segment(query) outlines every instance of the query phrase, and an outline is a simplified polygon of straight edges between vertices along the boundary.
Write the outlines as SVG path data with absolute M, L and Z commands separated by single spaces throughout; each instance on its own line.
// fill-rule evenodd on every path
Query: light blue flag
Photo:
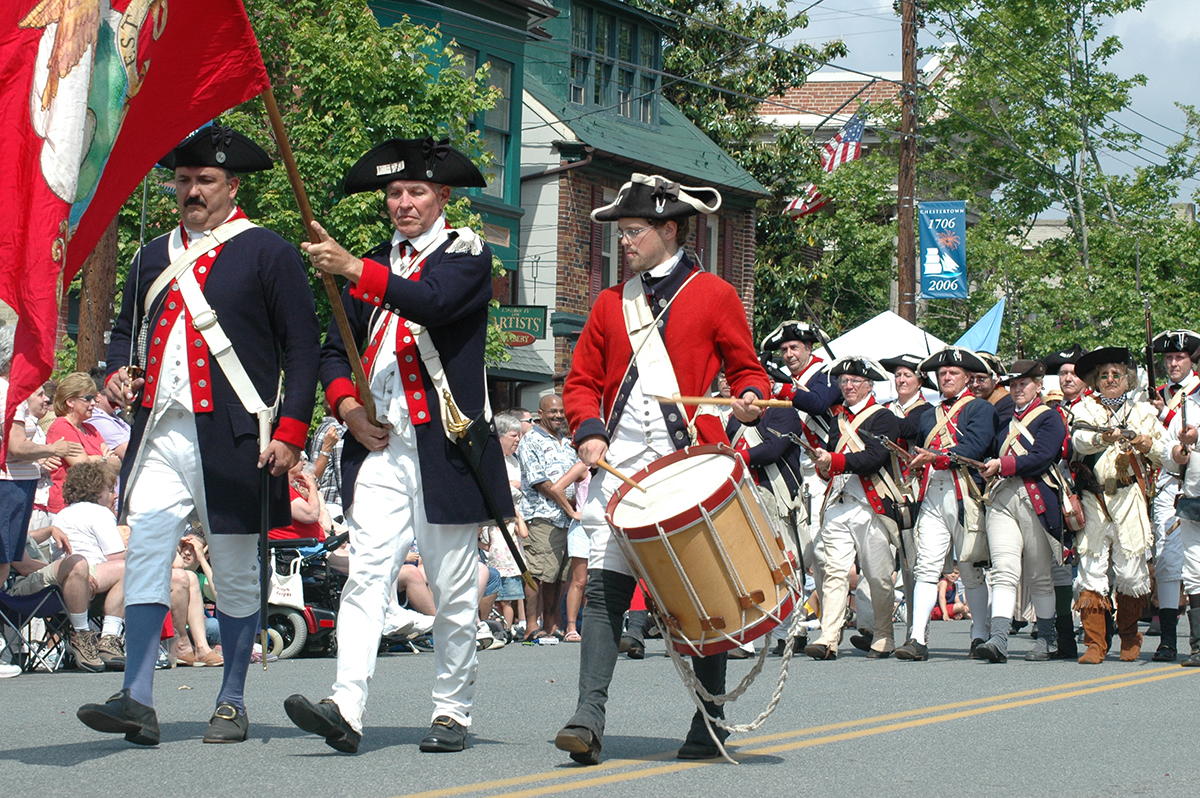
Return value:
M 981 351 L 996 354 L 997 350 L 1006 299 L 1002 298 L 982 317 L 955 342 L 955 346 L 961 346 L 974 351 Z

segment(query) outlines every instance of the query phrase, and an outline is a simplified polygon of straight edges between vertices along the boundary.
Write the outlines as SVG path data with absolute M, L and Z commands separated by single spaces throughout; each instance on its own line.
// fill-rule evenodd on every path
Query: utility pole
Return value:
M 898 315 L 910 323 L 916 324 L 916 275 L 914 223 L 915 219 L 915 193 L 917 102 L 917 0 L 899 0 L 902 24 L 902 87 L 901 91 L 902 113 L 898 173 L 898 226 L 897 230 L 898 246 L 897 259 Z

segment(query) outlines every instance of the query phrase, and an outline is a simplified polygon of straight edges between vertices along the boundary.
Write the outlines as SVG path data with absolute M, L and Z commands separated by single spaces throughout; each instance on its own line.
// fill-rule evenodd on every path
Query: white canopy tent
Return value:
M 865 356 L 876 360 L 910 353 L 920 357 L 939 351 L 947 346 L 945 342 L 913 325 L 890 311 L 885 311 L 831 341 L 828 347 L 837 358 L 852 355 Z M 876 401 L 886 401 L 896 397 L 894 384 L 890 381 L 875 384 Z M 829 357 L 825 347 L 817 346 L 816 353 L 823 357 Z M 936 397 L 936 392 L 925 391 L 927 397 Z

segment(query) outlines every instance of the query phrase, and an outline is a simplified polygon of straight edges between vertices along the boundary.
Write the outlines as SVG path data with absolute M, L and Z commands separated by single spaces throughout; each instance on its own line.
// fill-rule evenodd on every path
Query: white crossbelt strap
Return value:
M 240 234 L 257 226 L 247 218 L 237 218 L 219 225 L 211 230 L 209 234 L 184 251 L 170 263 L 151 285 L 143 302 L 143 312 L 148 310 L 170 283 L 202 257 Z
M 643 392 L 649 395 L 678 396 L 680 392 L 674 369 L 658 326 L 659 321 L 699 271 L 697 270 L 688 277 L 657 316 L 651 310 L 646 297 L 643 280 L 636 275 L 624 283 L 622 309 L 633 355 L 630 365 L 636 362 Z M 686 419 L 691 444 L 697 441 L 694 418 L 690 419 L 683 404 L 676 402 L 681 418 Z
M 186 307 L 191 314 L 193 327 L 202 335 L 210 351 L 211 357 L 215 359 L 246 410 L 258 418 L 260 452 L 269 444 L 275 411 L 274 405 L 268 407 L 262 400 L 234 350 L 231 342 L 218 323 L 217 316 L 207 301 L 192 270 L 186 270 L 178 276 L 180 293 Z M 278 402 L 279 390 L 274 401 Z

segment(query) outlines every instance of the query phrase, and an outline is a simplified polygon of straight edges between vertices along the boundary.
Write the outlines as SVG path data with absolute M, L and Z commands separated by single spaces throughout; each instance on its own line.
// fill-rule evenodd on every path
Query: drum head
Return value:
M 610 506 L 610 523 L 619 528 L 628 529 L 653 526 L 693 510 L 707 498 L 711 497 L 725 486 L 731 488 L 738 462 L 733 456 L 715 450 L 698 453 L 694 450 L 681 458 L 682 451 L 656 462 L 645 474 L 635 479 L 647 491 L 624 490 L 615 506 Z

